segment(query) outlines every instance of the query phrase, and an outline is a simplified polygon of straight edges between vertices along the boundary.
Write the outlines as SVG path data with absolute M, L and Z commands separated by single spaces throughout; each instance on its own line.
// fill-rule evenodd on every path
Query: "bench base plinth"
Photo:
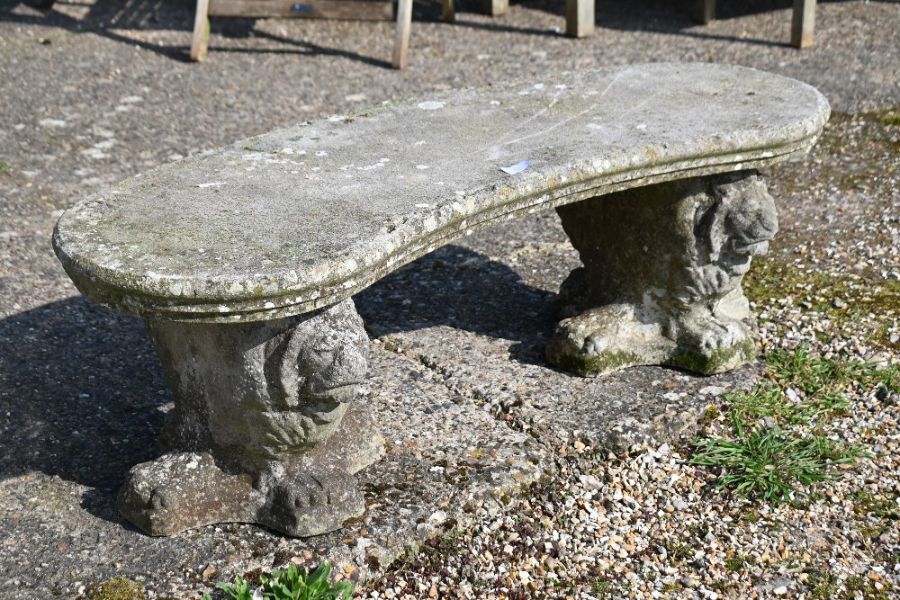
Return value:
M 384 444 L 363 407 L 353 403 L 367 372 L 369 340 L 351 299 L 316 313 L 263 322 L 219 324 L 148 321 L 148 327 L 175 395 L 175 407 L 163 432 L 163 442 L 171 451 L 155 460 L 133 467 L 119 495 L 119 511 L 131 522 L 151 535 L 170 535 L 193 527 L 222 522 L 247 522 L 260 524 L 295 537 L 315 535 L 338 529 L 347 519 L 361 516 L 366 508 L 354 474 L 384 455 Z
M 776 206 L 756 172 L 738 173 L 680 180 L 612 194 L 557 208 L 562 223 L 585 266 L 573 271 L 561 287 L 560 298 L 566 318 L 560 322 L 547 350 L 548 360 L 559 367 L 588 377 L 636 365 L 668 365 L 704 374 L 720 373 L 737 367 L 755 358 L 755 349 L 750 330 L 744 322 L 752 316 L 740 285 L 754 255 L 763 254 L 777 229 Z

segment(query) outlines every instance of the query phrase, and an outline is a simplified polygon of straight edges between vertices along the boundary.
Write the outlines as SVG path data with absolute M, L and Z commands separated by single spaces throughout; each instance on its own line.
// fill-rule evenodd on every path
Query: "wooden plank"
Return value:
M 450 23 L 455 23 L 455 9 L 454 0 L 442 0 L 442 17 L 445 22 Z
M 490 16 L 502 16 L 508 12 L 509 0 L 483 0 L 483 11 Z
M 197 62 L 202 62 L 206 60 L 207 54 L 210 25 L 208 16 L 209 0 L 197 0 L 197 3 L 190 55 L 191 60 Z
M 814 32 L 816 0 L 794 0 L 792 21 L 791 38 L 791 44 L 798 48 L 806 48 L 812 46 L 814 41 Z
M 289 17 L 358 20 L 390 20 L 394 19 L 393 3 L 389 1 L 355 0 L 207 0 L 209 4 L 209 14 L 213 16 L 234 17 Z
M 580 38 L 589 36 L 593 34 L 595 26 L 595 0 L 566 0 L 566 34 L 570 37 Z
M 707 24 L 711 22 L 715 19 L 715 12 L 716 0 L 695 0 L 695 12 L 694 17 L 697 22 L 703 24 Z
M 411 26 L 412 14 L 412 4 L 413 0 L 399 0 L 398 4 L 395 37 L 395 41 L 392 60 L 392 66 L 397 69 L 403 69 L 407 65 L 408 59 L 408 50 Z

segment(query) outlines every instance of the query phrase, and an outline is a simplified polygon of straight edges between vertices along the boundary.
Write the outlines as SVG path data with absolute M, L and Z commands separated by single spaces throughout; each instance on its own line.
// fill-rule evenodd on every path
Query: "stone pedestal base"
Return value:
M 585 266 L 572 272 L 562 285 L 559 298 L 568 317 L 560 322 L 546 352 L 550 363 L 582 375 L 595 375 L 635 365 L 669 365 L 704 374 L 720 373 L 744 364 L 755 356 L 754 344 L 744 320 L 750 317 L 749 305 L 739 286 L 753 256 L 764 253 L 778 228 L 774 203 L 755 171 L 681 180 L 625 191 L 557 208 L 564 227 Z
M 163 434 L 163 443 L 172 450 L 158 459 L 133 467 L 119 495 L 119 511 L 136 526 L 153 535 L 170 535 L 190 528 L 220 522 L 254 522 L 293 536 L 318 535 L 338 528 L 348 519 L 362 515 L 366 508 L 354 474 L 384 455 L 383 442 L 361 406 L 351 405 L 366 374 L 368 359 L 368 338 L 351 299 L 317 313 L 263 322 L 224 324 L 200 324 L 149 320 L 148 326 L 174 393 L 176 406 Z

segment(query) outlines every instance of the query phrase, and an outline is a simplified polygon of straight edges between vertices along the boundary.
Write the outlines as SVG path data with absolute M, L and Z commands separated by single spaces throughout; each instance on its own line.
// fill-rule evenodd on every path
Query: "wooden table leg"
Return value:
M 566 34 L 570 37 L 580 38 L 589 36 L 593 34 L 595 26 L 595 0 L 566 0 Z
M 794 0 L 791 35 L 791 44 L 798 48 L 805 48 L 813 46 L 816 2 L 815 0 Z
M 450 23 L 455 23 L 455 11 L 454 0 L 442 0 L 442 17 L 445 22 Z
M 210 26 L 208 15 L 209 0 L 197 0 L 197 4 L 190 55 L 191 60 L 197 62 L 201 62 L 205 60 L 207 56 L 208 42 Z
M 399 0 L 398 5 L 395 38 L 395 42 L 392 61 L 392 66 L 397 69 L 403 69 L 407 65 L 408 59 L 408 50 L 411 26 L 412 8 L 412 0 Z
M 500 16 L 505 14 L 508 12 L 509 0 L 483 0 L 483 9 L 485 13 L 491 16 Z
M 715 0 L 696 0 L 695 5 L 695 13 L 694 17 L 696 21 L 702 24 L 707 24 L 715 19 Z

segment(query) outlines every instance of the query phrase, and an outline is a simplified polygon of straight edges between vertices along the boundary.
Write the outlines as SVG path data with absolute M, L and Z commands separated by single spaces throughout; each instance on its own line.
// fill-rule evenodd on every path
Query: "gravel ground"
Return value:
M 839 469 L 835 477 L 818 486 L 804 488 L 787 503 L 774 506 L 715 489 L 713 472 L 690 465 L 690 443 L 616 455 L 590 446 L 559 454 L 558 475 L 505 514 L 483 513 L 479 528 L 454 534 L 367 587 L 366 598 L 615 598 L 702 597 L 890 598 L 900 596 L 900 447 L 898 395 L 877 394 L 872 386 L 851 390 L 849 410 L 821 425 L 828 438 L 858 445 L 873 455 Z M 758 340 L 766 353 L 804 349 L 815 356 L 869 361 L 877 365 L 897 364 L 900 334 L 900 134 L 894 109 L 853 115 L 835 114 L 822 141 L 807 158 L 768 172 L 771 190 L 779 202 L 782 229 L 768 256 L 757 262 L 746 287 L 759 317 Z M 711 421 L 705 434 L 716 437 L 729 429 L 722 414 Z
M 127 465 L 154 455 L 148 445 L 160 423 L 154 409 L 167 395 L 157 370 L 141 367 L 154 360 L 139 325 L 79 300 L 49 249 L 49 236 L 59 211 L 98 189 L 149 167 L 282 125 L 391 99 L 559 70 L 658 60 L 710 60 L 758 67 L 802 79 L 822 89 L 837 111 L 813 154 L 766 174 L 779 206 L 782 229 L 769 256 L 757 263 L 746 285 L 760 318 L 758 337 L 766 353 L 806 345 L 814 355 L 896 362 L 900 332 L 900 124 L 900 5 L 892 2 L 820 2 L 817 18 L 817 46 L 802 53 L 788 47 L 789 2 L 720 2 L 722 19 L 704 27 L 691 24 L 689 2 L 598 2 L 598 34 L 576 42 L 556 35 L 563 24 L 561 3 L 517 3 L 503 20 L 462 12 L 456 27 L 437 22 L 438 4 L 417 4 L 409 69 L 400 73 L 382 67 L 392 42 L 390 24 L 295 20 L 214 21 L 209 63 L 199 66 L 184 62 L 192 16 L 189 3 L 60 2 L 49 15 L 11 0 L 0 0 L 0 336 L 9 369 L 0 368 L 4 437 L 15 442 L 0 466 L 6 504 L 14 496 L 20 509 L 3 513 L 4 546 L 25 552 L 0 551 L 0 565 L 18 574 L 0 590 L 0 596 L 27 595 L 50 576 L 37 565 L 28 573 L 28 544 L 48 543 L 89 563 L 85 549 L 120 534 L 109 499 Z M 605 449 L 575 442 L 553 448 L 558 474 L 507 507 L 476 510 L 474 527 L 447 534 L 363 589 L 368 598 L 689 597 L 900 598 L 898 398 L 858 388 L 850 396 L 850 409 L 820 424 L 824 433 L 872 453 L 812 490 L 778 506 L 744 500 L 715 489 L 714 472 L 689 465 L 690 440 L 613 456 Z M 477 263 L 489 259 L 528 285 L 531 300 L 548 299 L 572 265 L 573 255 L 551 214 L 483 232 L 457 247 Z M 229 555 L 253 553 L 257 564 L 272 564 L 280 540 L 254 528 L 227 526 L 201 540 L 182 570 L 143 571 L 151 598 L 167 590 L 197 590 L 249 562 L 209 575 L 203 553 L 235 541 Z M 19 436 L 20 413 L 54 420 L 31 402 L 47 396 L 63 414 L 95 393 L 114 403 L 71 414 L 91 422 L 79 427 L 64 419 L 48 439 Z M 511 428 L 527 429 L 516 413 L 464 381 L 452 362 L 418 369 L 475 405 L 485 405 Z M 512 343 L 522 332 L 486 328 L 459 333 L 448 345 L 488 347 L 517 369 Z M 507 389 L 494 362 L 471 376 L 483 388 Z M 710 419 L 705 435 L 724 436 L 729 426 L 724 414 Z M 48 493 L 39 519 L 27 508 L 36 490 Z M 647 386 L 668 376 L 663 369 L 647 369 Z M 109 557 L 108 573 L 118 570 L 116 557 Z M 62 596 L 76 595 L 75 586 L 61 589 Z M 431 332 L 408 332 L 427 341 Z M 73 427 L 89 433 L 72 439 Z

